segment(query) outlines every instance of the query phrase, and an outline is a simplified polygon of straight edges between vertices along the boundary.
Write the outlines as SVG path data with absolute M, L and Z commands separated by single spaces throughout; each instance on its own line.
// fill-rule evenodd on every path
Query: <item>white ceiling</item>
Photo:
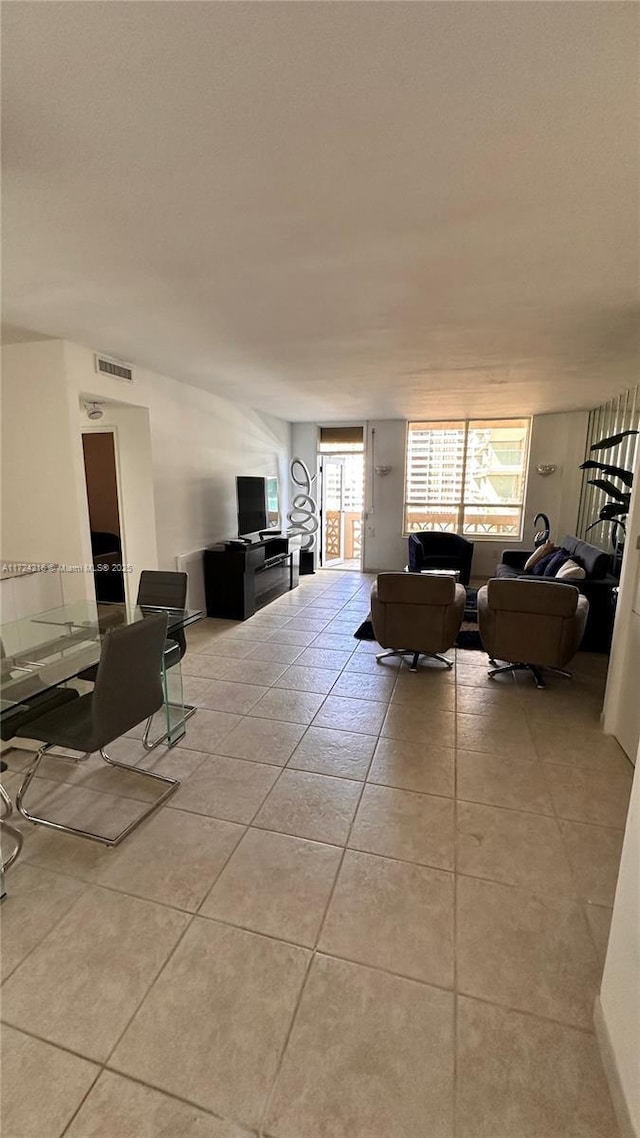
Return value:
M 292 420 L 516 413 L 588 407 L 638 381 L 638 5 L 626 3 L 529 2 L 309 3 L 53 3 L 4 4 L 4 313 L 7 323 L 78 341 Z

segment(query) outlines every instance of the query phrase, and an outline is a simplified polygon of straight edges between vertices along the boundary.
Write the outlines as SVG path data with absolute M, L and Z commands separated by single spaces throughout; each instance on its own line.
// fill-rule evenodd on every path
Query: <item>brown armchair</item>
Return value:
M 441 654 L 454 644 L 463 619 L 466 593 L 464 587 L 456 583 L 453 578 L 398 572 L 387 572 L 379 575 L 371 590 L 371 618 L 376 639 L 381 646 L 390 650 L 376 655 L 376 661 L 393 656 L 412 656 L 411 671 L 417 671 L 420 655 L 435 657 L 450 668 L 454 663 Z
M 489 672 L 490 678 L 507 671 L 530 670 L 538 688 L 546 687 L 540 669 L 549 669 L 570 678 L 572 674 L 564 669 L 578 650 L 584 633 L 589 607 L 588 601 L 575 586 L 554 581 L 493 578 L 477 592 L 479 630 L 482 642 L 494 666 Z M 498 666 L 495 660 L 505 660 L 506 664 Z

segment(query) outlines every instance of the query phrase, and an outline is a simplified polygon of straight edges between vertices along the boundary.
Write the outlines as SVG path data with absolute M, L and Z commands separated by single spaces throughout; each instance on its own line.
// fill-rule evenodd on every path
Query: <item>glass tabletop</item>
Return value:
M 202 619 L 203 611 L 196 610 L 85 601 L 79 601 L 3 624 L 0 629 L 0 679 L 1 691 L 0 716 L 19 704 L 28 704 L 29 700 L 51 688 L 75 677 L 82 671 L 99 662 L 102 638 L 111 629 L 136 622 L 153 613 L 166 612 L 168 616 L 168 636 Z

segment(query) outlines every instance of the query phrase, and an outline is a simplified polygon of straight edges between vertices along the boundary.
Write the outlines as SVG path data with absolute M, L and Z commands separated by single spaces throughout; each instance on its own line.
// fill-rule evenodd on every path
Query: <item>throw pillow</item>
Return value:
M 568 559 L 556 573 L 556 579 L 562 579 L 581 580 L 586 578 L 586 570 L 571 559 Z
M 570 555 L 565 550 L 561 549 L 554 552 L 545 564 L 543 576 L 548 577 L 555 577 L 563 565 L 570 559 Z
M 548 553 L 535 563 L 533 567 L 530 571 L 532 575 L 541 576 L 545 575 L 546 567 L 556 555 L 558 551 L 555 548 L 553 551 Z
M 530 556 L 525 563 L 524 568 L 524 572 L 531 572 L 532 568 L 544 557 L 554 552 L 557 548 L 552 541 L 548 540 L 542 545 L 537 548 Z

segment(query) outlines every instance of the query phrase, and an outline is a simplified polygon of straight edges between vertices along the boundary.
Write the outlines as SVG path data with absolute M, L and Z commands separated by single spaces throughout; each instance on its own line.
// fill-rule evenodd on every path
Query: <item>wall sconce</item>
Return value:
M 555 472 L 557 468 L 555 464 L 539 464 L 536 466 L 536 470 L 539 475 L 545 477 L 551 475 Z
M 385 476 L 389 474 L 392 469 L 391 465 L 376 465 L 374 468 L 375 474 L 379 476 Z

